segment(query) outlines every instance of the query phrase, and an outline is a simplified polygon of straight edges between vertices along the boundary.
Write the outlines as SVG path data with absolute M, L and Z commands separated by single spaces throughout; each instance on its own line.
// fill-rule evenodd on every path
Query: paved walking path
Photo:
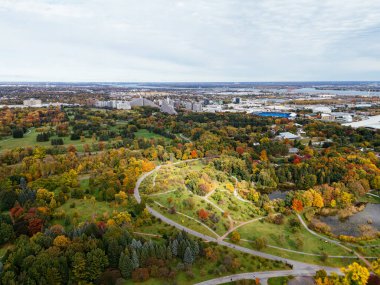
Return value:
M 326 241 L 334 244 L 337 245 L 350 252 L 352 252 L 360 259 L 369 267 L 371 267 L 371 263 L 367 260 L 361 255 L 352 249 L 347 247 L 348 246 L 343 245 L 340 241 L 334 240 L 331 239 L 317 233 L 308 228 L 308 227 L 299 213 L 297 213 L 297 215 L 301 223 L 306 230 L 313 235 Z
M 179 136 L 186 141 L 192 143 L 192 141 L 188 138 L 186 137 L 182 134 L 179 135 Z
M 227 247 L 243 252 L 253 255 L 272 260 L 283 262 L 292 266 L 293 270 L 285 271 L 283 272 L 289 272 L 294 275 L 303 272 L 314 274 L 318 270 L 324 269 L 329 272 L 335 272 L 339 273 L 339 269 L 325 266 L 321 266 L 297 261 L 291 259 L 285 258 L 280 257 L 262 252 L 247 248 L 224 241 L 198 232 L 192 229 L 186 227 L 172 220 L 150 207 L 146 205 L 146 207 L 150 214 L 168 224 L 180 230 L 182 230 L 194 236 L 210 242 L 214 242 Z M 144 179 L 154 172 L 158 170 L 162 166 L 158 166 L 151 171 L 144 174 L 137 180 L 136 185 L 134 189 L 134 196 L 138 203 L 141 203 L 141 197 L 139 192 L 139 188 Z M 183 161 L 175 163 L 175 164 L 198 160 L 200 159 L 194 159 L 192 160 Z M 281 272 L 273 275 L 274 276 L 283 276 Z M 205 283 L 208 284 L 221 284 L 219 283 Z M 241 279 L 248 279 L 246 277 Z M 241 280 L 240 278 L 235 280 Z
M 234 193 L 234 195 L 239 201 L 247 203 L 252 203 L 251 201 L 243 199 L 239 194 L 237 190 L 237 186 L 238 180 L 235 176 L 230 176 L 235 179 L 235 185 L 233 195 Z
M 261 217 L 257 218 L 241 223 L 234 227 L 229 229 L 224 235 L 220 237 L 220 240 L 222 240 L 226 238 L 230 233 L 243 226 L 250 223 L 266 218 L 264 217 Z
M 267 284 L 267 279 L 280 276 L 313 276 L 316 272 L 312 269 L 297 269 L 295 270 L 269 271 L 259 272 L 254 272 L 244 273 L 226 276 L 213 279 L 198 283 L 195 285 L 210 285 L 221 284 L 235 281 L 252 279 L 259 278 L 262 284 Z M 342 274 L 335 269 L 331 270 L 326 270 L 327 273 L 330 274 L 334 272 L 340 274 Z
M 380 196 L 372 193 L 365 193 L 368 195 L 378 198 L 380 198 Z
M 192 220 L 201 225 L 211 232 L 217 237 L 219 238 L 219 235 L 213 230 L 205 224 L 198 220 L 183 213 L 178 211 L 176 211 L 176 215 L 177 214 L 181 215 L 187 218 Z M 168 210 L 168 208 L 156 201 L 153 202 L 158 205 L 158 206 L 167 210 Z

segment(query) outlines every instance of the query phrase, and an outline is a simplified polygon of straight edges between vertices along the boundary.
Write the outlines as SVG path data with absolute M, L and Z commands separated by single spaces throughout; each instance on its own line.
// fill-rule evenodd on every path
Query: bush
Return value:
M 70 137 L 70 140 L 79 140 L 80 139 L 80 135 L 76 133 L 72 133 Z
M 36 138 L 37 142 L 44 142 L 49 141 L 50 135 L 49 133 L 44 132 L 39 134 L 38 134 Z
M 58 145 L 63 145 L 64 143 L 63 139 L 61 138 L 57 138 L 59 139 L 51 139 L 51 145 L 55 146 Z
M 13 129 L 12 134 L 13 138 L 23 138 L 24 132 L 22 128 L 15 128 L 17 129 Z
M 254 245 L 253 243 L 254 247 L 258 250 L 261 250 L 267 247 L 267 239 L 264 237 L 259 237 L 254 240 Z

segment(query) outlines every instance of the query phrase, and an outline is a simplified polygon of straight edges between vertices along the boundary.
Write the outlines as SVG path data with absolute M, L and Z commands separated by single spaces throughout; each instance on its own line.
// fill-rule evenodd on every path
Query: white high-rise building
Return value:
M 30 98 L 32 99 L 25 100 L 23 101 L 23 105 L 29 107 L 40 107 L 42 105 L 42 101 L 38 99 L 36 99 Z

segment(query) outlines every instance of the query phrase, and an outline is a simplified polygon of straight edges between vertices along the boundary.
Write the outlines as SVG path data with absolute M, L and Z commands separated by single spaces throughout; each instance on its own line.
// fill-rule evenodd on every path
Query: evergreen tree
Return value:
M 194 262 L 194 257 L 192 252 L 190 248 L 191 247 L 187 247 L 185 251 L 185 253 L 183 259 L 184 263 L 190 265 Z
M 137 254 L 135 250 L 133 250 L 132 255 L 132 263 L 133 269 L 135 269 L 139 267 L 139 260 Z
M 120 256 L 121 248 L 118 244 L 116 240 L 111 240 L 108 246 L 107 254 L 108 256 L 110 267 L 115 268 L 117 267 Z
M 194 241 L 196 242 L 193 242 L 193 244 L 192 248 L 191 248 L 194 254 L 194 256 L 198 256 L 200 251 L 199 247 L 198 242 Z
M 171 246 L 172 251 L 172 255 L 174 256 L 178 256 L 178 243 L 177 239 L 175 239 L 172 244 L 172 248 Z
M 122 253 L 119 260 L 119 268 L 122 275 L 125 278 L 131 277 L 131 274 L 134 268 L 133 269 L 133 265 L 132 261 L 126 254 Z
M 87 264 L 86 268 L 88 280 L 92 281 L 97 279 L 104 270 L 108 265 L 109 264 L 108 259 L 104 251 L 99 248 L 97 248 L 87 253 L 86 258 L 86 264 Z
M 171 246 L 169 245 L 166 250 L 166 259 L 168 259 L 170 261 L 172 259 L 173 255 Z

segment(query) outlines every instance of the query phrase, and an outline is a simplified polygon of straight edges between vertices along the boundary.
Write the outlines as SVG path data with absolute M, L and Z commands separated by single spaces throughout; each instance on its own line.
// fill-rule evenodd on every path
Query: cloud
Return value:
M 0 35 L 7 43 L 0 46 L 0 74 L 9 74 L 6 80 L 23 80 L 98 81 L 261 81 L 288 80 L 375 80 L 380 78 L 380 70 L 376 68 L 380 58 L 380 2 L 371 0 L 347 0 L 343 3 L 339 0 L 322 1 L 318 0 L 271 0 L 255 1 L 233 0 L 194 0 L 190 1 L 166 0 L 107 0 L 1 0 L 0 5 Z

